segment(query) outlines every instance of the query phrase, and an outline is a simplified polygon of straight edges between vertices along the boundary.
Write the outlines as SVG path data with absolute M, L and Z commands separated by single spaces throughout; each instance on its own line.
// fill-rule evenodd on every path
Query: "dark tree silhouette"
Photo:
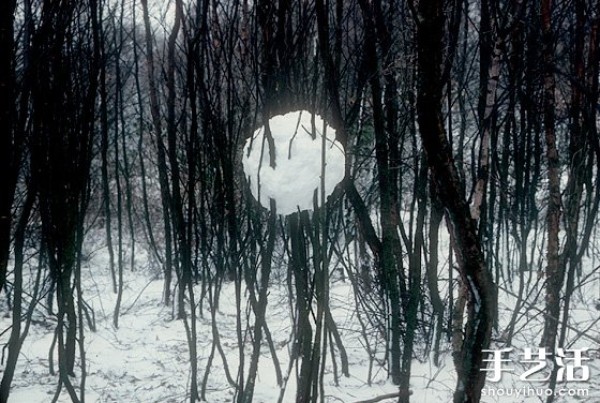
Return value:
M 600 47 L 600 3 L 594 0 L 552 1 L 375 0 L 253 1 L 105 1 L 6 0 L 0 3 L 0 304 L 2 308 L 3 368 L 0 401 L 7 401 L 23 356 L 21 348 L 31 330 L 54 329 L 49 347 L 49 373 L 59 364 L 54 401 L 66 390 L 71 401 L 85 401 L 87 329 L 96 330 L 96 317 L 87 284 L 103 275 L 113 292 L 112 315 L 97 316 L 117 335 L 140 304 L 129 304 L 132 284 L 146 276 L 161 282 L 165 317 L 182 322 L 189 372 L 186 401 L 212 400 L 216 370 L 223 372 L 231 401 L 249 403 L 258 398 L 264 364 L 272 365 L 280 402 L 293 395 L 297 402 L 322 402 L 331 392 L 330 381 L 342 389 L 361 359 L 369 385 L 387 375 L 398 391 L 366 400 L 415 401 L 413 365 L 430 359 L 437 367 L 453 361 L 458 378 L 454 402 L 478 402 L 485 382 L 485 350 L 492 345 L 522 347 L 522 334 L 538 337 L 549 354 L 584 337 L 596 340 L 594 324 L 579 330 L 572 313 L 585 303 L 575 297 L 600 270 L 593 268 L 600 197 L 600 142 L 598 134 Z M 336 138 L 345 148 L 345 178 L 325 203 L 325 193 L 314 194 L 314 210 L 280 216 L 274 200 L 267 209 L 254 200 L 240 163 L 245 143 L 259 126 L 265 126 L 270 166 L 281 166 L 286 153 L 275 153 L 269 118 L 298 109 L 320 114 L 336 131 Z M 282 299 L 289 303 L 289 328 L 274 330 L 273 313 Z M 106 257 L 106 267 L 87 267 L 97 252 Z M 557 362 L 551 368 L 548 387 L 556 388 L 559 376 Z M 348 289 L 350 303 L 342 307 L 334 295 Z M 225 307 L 236 311 L 230 321 L 221 310 Z M 350 313 L 345 319 L 338 316 L 338 308 Z
M 427 155 L 431 175 L 450 221 L 450 231 L 455 243 L 454 249 L 463 283 L 467 285 L 469 299 L 468 304 L 468 319 L 460 353 L 461 358 L 457 367 L 458 380 L 453 402 L 479 402 L 482 388 L 485 382 L 485 372 L 481 371 L 485 354 L 481 351 L 487 348 L 490 343 L 494 313 L 494 284 L 486 267 L 475 223 L 472 219 L 467 203 L 461 191 L 462 185 L 453 161 L 452 150 L 443 127 L 441 107 L 443 84 L 441 80 L 441 67 L 443 63 L 444 13 L 444 0 L 437 0 L 429 2 L 419 2 L 417 26 L 418 66 L 419 81 L 417 96 L 417 106 L 419 129 Z
M 18 129 L 17 112 L 17 90 L 16 75 L 15 32 L 14 23 L 17 0 L 4 1 L 0 7 L 0 94 L 0 126 L 3 132 L 0 136 L 0 169 L 3 174 L 4 178 L 0 195 L 0 294 L 4 292 L 11 239 L 13 201 L 17 183 L 21 154 L 21 146 L 24 136 Z

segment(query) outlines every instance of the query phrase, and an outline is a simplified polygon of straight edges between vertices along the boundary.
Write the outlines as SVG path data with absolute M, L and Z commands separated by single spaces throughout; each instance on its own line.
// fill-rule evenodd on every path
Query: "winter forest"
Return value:
M 0 402 L 278 402 L 313 403 L 438 402 L 600 402 L 600 119 L 600 3 L 596 0 L 81 0 L 1 0 L 0 17 Z

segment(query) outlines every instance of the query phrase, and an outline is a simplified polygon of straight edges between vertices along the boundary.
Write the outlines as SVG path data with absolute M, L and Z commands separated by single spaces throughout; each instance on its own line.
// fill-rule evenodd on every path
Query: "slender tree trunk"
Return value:
M 148 242 L 156 260 L 160 264 L 164 267 L 166 267 L 165 261 L 159 252 L 155 238 L 152 220 L 150 216 L 150 210 L 146 176 L 146 168 L 144 150 L 144 130 L 145 123 L 144 102 L 142 96 L 142 92 L 140 78 L 141 75 L 139 65 L 138 46 L 134 46 L 133 49 L 134 74 L 137 103 L 139 107 L 138 132 L 137 152 L 140 157 L 139 160 L 140 178 L 142 190 L 143 218 Z M 167 285 L 168 278 L 165 276 L 165 301 L 170 300 L 170 294 L 166 294 L 170 292 L 170 280 Z M 136 20 L 136 11 L 137 7 L 135 0 L 132 5 L 132 10 L 131 12 L 133 20 Z M 137 44 L 137 30 L 133 29 L 132 34 L 133 42 Z
M 408 292 L 409 296 L 405 315 L 406 325 L 404 340 L 404 346 L 402 356 L 402 362 L 400 388 L 400 396 L 399 401 L 403 403 L 408 403 L 410 398 L 410 378 L 415 336 L 417 328 L 417 317 L 419 305 L 421 301 L 421 276 L 422 256 L 424 245 L 424 227 L 426 214 L 427 186 L 427 167 L 424 155 L 419 165 L 419 171 L 416 181 L 415 198 L 417 199 L 418 207 L 414 241 L 412 250 L 410 252 Z M 437 274 L 434 280 L 437 281 Z
M 485 102 L 480 124 L 481 130 L 481 140 L 479 156 L 479 164 L 477 178 L 471 208 L 471 215 L 474 220 L 479 221 L 481 214 L 482 206 L 486 197 L 486 191 L 489 180 L 491 141 L 494 129 L 494 114 L 496 107 L 496 92 L 500 76 L 501 38 L 496 34 L 488 67 L 484 98 Z
M 560 312 L 560 293 L 564 280 L 564 270 L 561 269 L 559 236 L 561 211 L 560 170 L 558 150 L 556 142 L 555 123 L 555 91 L 554 62 L 554 36 L 552 28 L 552 0 L 542 0 L 541 7 L 542 44 L 544 72 L 544 103 L 543 107 L 544 127 L 546 146 L 546 156 L 548 167 L 548 179 L 549 193 L 546 219 L 547 231 L 547 249 L 546 256 L 547 262 L 546 273 L 545 320 L 541 343 L 545 347 L 550 351 L 554 351 L 556 341 L 558 325 L 558 319 Z
M 471 217 L 468 205 L 461 190 L 462 185 L 453 161 L 452 151 L 443 126 L 441 106 L 442 92 L 441 72 L 445 21 L 443 0 L 434 0 L 418 3 L 417 39 L 419 80 L 417 100 L 418 123 L 431 174 L 446 210 L 456 246 L 454 250 L 462 280 L 468 288 L 469 303 L 468 316 L 461 352 L 462 359 L 457 368 L 457 385 L 454 396 L 454 403 L 471 402 L 480 402 L 481 390 L 485 382 L 485 372 L 481 370 L 485 356 L 482 350 L 489 347 L 494 317 L 494 284 L 486 268 L 482 250 L 475 224 Z
M 15 255 L 15 261 L 13 273 L 14 279 L 12 295 L 13 296 L 12 326 L 8 346 L 8 353 L 0 386 L 0 402 L 7 402 L 9 396 L 11 383 L 14 377 L 16 367 L 22 344 L 27 334 L 28 327 L 26 324 L 24 332 L 20 330 L 23 320 L 22 314 L 23 292 L 23 265 L 24 261 L 23 250 L 25 242 L 25 233 L 37 194 L 34 186 L 30 183 L 27 195 L 15 233 L 14 251 Z M 27 320 L 30 320 L 30 316 L 26 315 Z
M 445 306 L 440 295 L 438 284 L 439 246 L 439 230 L 443 217 L 443 212 L 441 203 L 436 192 L 434 183 L 430 180 L 430 197 L 431 203 L 429 225 L 429 260 L 426 269 L 426 274 L 427 284 L 432 305 L 434 317 L 436 318 L 435 326 L 434 355 L 434 364 L 439 366 L 439 356 Z
M 16 0 L 7 0 L 0 3 L 0 95 L 0 127 L 3 132 L 0 136 L 0 170 L 3 174 L 2 187 L 0 191 L 0 295 L 5 285 L 11 238 L 12 216 L 12 208 L 18 172 L 18 165 L 19 155 L 16 134 L 16 94 L 15 81 L 14 24 Z
M 402 353 L 400 345 L 401 339 L 401 290 L 399 282 L 399 274 L 397 266 L 395 250 L 400 243 L 398 236 L 396 212 L 393 207 L 397 205 L 393 199 L 392 188 L 394 187 L 391 183 L 392 177 L 390 167 L 390 150 L 385 128 L 385 119 L 382 101 L 382 90 L 378 75 L 380 73 L 376 48 L 373 44 L 377 41 L 375 30 L 375 22 L 372 7 L 364 0 L 360 0 L 360 4 L 366 29 L 364 55 L 369 73 L 373 107 L 373 122 L 375 134 L 375 149 L 377 164 L 380 202 L 381 247 L 381 266 L 382 284 L 389 299 L 390 313 L 390 375 L 394 384 L 399 384 L 401 375 L 401 357 Z M 402 295 L 406 295 L 406 291 L 402 289 Z
M 311 358 L 312 354 L 313 328 L 310 320 L 312 297 L 312 288 L 309 279 L 309 268 L 306 254 L 305 225 L 305 221 L 299 215 L 302 213 L 294 213 L 288 216 L 289 231 L 289 235 L 291 243 L 291 265 L 295 280 L 295 292 L 297 299 L 296 313 L 297 315 L 295 349 L 298 355 L 300 368 L 297 383 L 296 403 L 304 403 L 312 401 L 312 378 L 311 374 L 312 368 Z
M 109 185 L 109 176 L 108 169 L 109 165 L 108 158 L 109 143 L 108 102 L 107 77 L 106 71 L 107 59 L 105 45 L 104 31 L 101 23 L 102 19 L 102 11 L 100 10 L 100 15 L 94 15 L 93 19 L 95 38 L 99 46 L 96 50 L 98 58 L 102 58 L 103 61 L 100 67 L 99 87 L 100 97 L 100 123 L 101 145 L 101 169 L 102 183 L 103 203 L 107 246 L 109 257 L 109 267 L 111 275 L 113 289 L 113 293 L 117 293 L 117 283 L 114 258 L 114 251 L 112 233 L 111 198 L 111 193 Z
M 171 281 L 173 270 L 173 248 L 171 220 L 170 202 L 171 192 L 168 177 L 165 146 L 163 138 L 162 119 L 160 108 L 156 78 L 154 54 L 153 37 L 147 0 L 140 0 L 142 7 L 145 31 L 146 53 L 147 70 L 149 87 L 150 103 L 150 109 L 156 142 L 159 180 L 161 192 L 161 200 L 163 212 L 164 233 L 165 241 L 165 257 L 163 270 L 165 283 L 164 288 L 164 303 L 168 305 L 170 303 Z
M 247 279 L 247 283 L 253 303 L 253 309 L 255 314 L 254 335 L 254 343 L 248 373 L 248 377 L 244 391 L 244 396 L 242 400 L 245 403 L 251 403 L 253 400 L 253 395 L 255 387 L 255 383 L 258 367 L 263 328 L 266 323 L 265 315 L 267 304 L 268 288 L 272 262 L 272 256 L 275 244 L 276 227 L 275 229 L 277 215 L 275 209 L 274 201 L 271 199 L 271 209 L 269 215 L 267 231 L 268 235 L 267 244 L 261 248 L 261 273 L 257 299 L 254 291 L 255 287 L 256 278 L 251 278 Z M 253 224 L 258 226 L 258 223 Z

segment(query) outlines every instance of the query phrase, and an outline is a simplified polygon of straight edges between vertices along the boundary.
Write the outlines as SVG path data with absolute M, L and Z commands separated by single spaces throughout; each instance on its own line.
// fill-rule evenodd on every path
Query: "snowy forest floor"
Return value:
M 93 332 L 86 328 L 85 337 L 87 371 L 86 402 L 185 402 L 188 398 L 190 379 L 188 346 L 183 321 L 174 319 L 173 308 L 162 304 L 163 280 L 144 265 L 144 254 L 136 257 L 139 267 L 134 273 L 125 269 L 123 302 L 119 329 L 113 327 L 113 312 L 117 295 L 113 293 L 106 249 L 101 249 L 90 254 L 83 267 L 84 297 L 94 311 L 97 330 Z M 372 384 L 367 384 L 369 363 L 356 313 L 351 284 L 337 280 L 331 284 L 331 300 L 332 312 L 343 339 L 350 363 L 350 377 L 339 376 L 339 385 L 335 384 L 331 361 L 327 356 L 327 374 L 325 378 L 325 402 L 351 403 L 393 393 L 398 389 L 387 379 L 387 371 L 376 360 L 373 365 Z M 34 315 L 30 331 L 24 343 L 14 379 L 10 402 L 25 403 L 50 402 L 56 391 L 59 376 L 50 374 L 49 353 L 56 322 L 39 306 Z M 448 344 L 443 343 L 440 367 L 435 367 L 430 359 L 424 361 L 414 360 L 411 379 L 412 403 L 450 402 L 455 385 L 454 369 Z M 290 359 L 292 327 L 285 278 L 275 276 L 270 287 L 267 320 L 284 376 Z M 236 378 L 239 355 L 236 333 L 235 285 L 225 283 L 221 291 L 220 304 L 216 317 L 222 345 L 232 377 Z M 600 369 L 598 353 L 600 346 L 593 346 L 584 339 L 579 342 L 589 348 L 590 381 L 558 386 L 574 390 L 585 387 L 588 396 L 559 397 L 556 402 L 600 402 Z M 517 373 L 506 373 L 501 382 L 485 385 L 501 392 L 496 396 L 484 396 L 481 402 L 540 402 L 546 400 L 536 396 L 515 396 L 517 389 L 540 388 L 540 383 L 520 381 Z M 262 346 L 254 402 L 275 403 L 280 393 L 267 344 Z M 234 390 L 226 380 L 222 358 L 216 352 L 209 375 L 206 393 L 206 402 L 232 402 Z M 198 351 L 199 385 L 204 375 L 212 344 L 211 315 L 207 304 L 203 303 L 203 316 L 198 318 Z M 536 321 L 524 315 L 524 325 L 514 342 L 516 352 L 525 347 L 537 347 L 537 328 L 527 325 Z M 11 319 L 8 314 L 0 317 L 0 345 L 7 343 Z M 295 402 L 295 370 L 290 375 L 283 402 Z M 509 298 L 501 300 L 500 314 L 509 317 L 513 302 Z M 599 313 L 591 307 L 579 315 L 590 321 Z M 246 331 L 246 367 L 252 347 L 250 334 Z M 381 342 L 377 347 L 377 360 L 382 358 L 384 346 Z M 71 401 L 64 390 L 58 402 Z M 75 378 L 72 382 L 77 385 L 81 379 Z M 242 305 L 243 316 L 248 308 Z

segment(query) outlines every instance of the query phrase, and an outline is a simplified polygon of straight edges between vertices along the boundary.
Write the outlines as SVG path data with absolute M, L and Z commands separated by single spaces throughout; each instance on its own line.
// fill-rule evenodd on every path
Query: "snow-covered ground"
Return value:
M 85 339 L 87 361 L 86 402 L 183 402 L 187 400 L 190 381 L 189 356 L 185 331 L 182 321 L 174 319 L 173 308 L 162 304 L 163 281 L 146 271 L 125 271 L 125 288 L 119 329 L 112 326 L 112 316 L 116 297 L 112 290 L 106 250 L 102 249 L 93 254 L 83 269 L 85 299 L 95 311 L 97 328 L 95 333 L 86 328 Z M 332 289 L 332 303 L 337 321 L 346 343 L 350 365 L 350 378 L 341 377 L 339 386 L 334 385 L 332 373 L 327 377 L 326 402 L 350 402 L 393 392 L 397 389 L 388 381 L 383 368 L 375 368 L 372 386 L 367 385 L 367 358 L 360 344 L 359 329 L 354 314 L 346 308 L 353 306 L 351 287 L 346 283 L 341 283 Z M 23 346 L 9 402 L 27 403 L 50 402 L 56 390 L 59 376 L 50 374 L 48 357 L 53 337 L 55 322 L 43 323 L 35 321 Z M 273 284 L 270 289 L 267 319 L 283 372 L 286 371 L 289 360 L 291 326 L 286 284 Z M 221 292 L 217 321 L 222 344 L 232 376 L 235 378 L 239 360 L 236 332 L 235 288 L 233 284 L 225 284 Z M 254 402 L 277 402 L 279 392 L 268 347 L 262 347 Z M 234 390 L 226 381 L 221 358 L 216 353 L 209 376 L 206 398 L 207 402 L 231 402 Z M 211 317 L 205 302 L 204 316 L 198 318 L 198 358 L 200 383 L 203 376 L 212 343 Z M 294 372 L 288 382 L 284 402 L 295 401 Z M 9 329 L 10 317 L 4 315 L 0 320 L 0 330 Z M 64 390 L 58 402 L 70 402 L 68 395 Z M 0 337 L 0 344 L 4 344 L 8 339 L 8 331 Z M 249 358 L 251 342 L 247 341 L 246 352 Z M 431 392 L 432 400 L 423 401 L 437 401 L 436 393 Z M 81 381 L 77 376 L 72 383 L 76 385 Z M 446 386 L 451 389 L 452 381 Z
M 119 330 L 112 326 L 112 315 L 115 301 L 108 270 L 106 249 L 100 249 L 91 255 L 84 267 L 85 297 L 96 313 L 97 332 L 86 329 L 85 340 L 87 359 L 86 402 L 183 402 L 187 400 L 190 378 L 188 347 L 182 321 L 174 319 L 173 308 L 162 304 L 163 281 L 144 268 L 143 258 L 139 258 L 140 268 L 137 272 L 125 271 L 125 289 Z M 369 360 L 364 349 L 350 283 L 335 280 L 332 284 L 331 297 L 334 317 L 343 337 L 350 364 L 350 377 L 339 377 L 339 385 L 335 385 L 330 359 L 325 380 L 325 402 L 355 402 L 396 392 L 396 388 L 386 378 L 386 371 L 375 362 L 373 368 L 373 383 L 367 384 Z M 50 374 L 48 356 L 54 330 L 54 322 L 35 321 L 24 344 L 13 385 L 10 402 L 27 403 L 50 402 L 56 390 L 58 376 Z M 450 402 L 455 385 L 454 368 L 446 345 L 439 368 L 429 360 L 424 362 L 414 361 L 411 385 L 413 403 Z M 283 372 L 288 367 L 291 327 L 286 285 L 274 282 L 270 288 L 267 319 Z M 225 284 L 222 289 L 217 319 L 219 334 L 230 371 L 235 378 L 238 365 L 238 350 L 236 332 L 235 290 L 233 284 Z M 541 402 L 538 396 L 522 397 L 527 388 L 540 388 L 544 386 L 519 380 L 517 367 L 516 374 L 505 373 L 500 383 L 487 383 L 482 402 Z M 598 363 L 598 347 L 583 339 L 576 345 L 591 347 L 592 360 L 586 362 L 590 370 L 590 381 L 558 386 L 572 390 L 587 389 L 587 396 L 558 398 L 557 402 L 600 402 L 600 367 Z M 276 403 L 280 393 L 267 345 L 262 348 L 254 402 Z M 222 359 L 216 353 L 208 380 L 206 402 L 231 402 L 234 391 L 225 378 Z M 198 357 L 200 384 L 203 378 L 212 343 L 212 335 L 210 313 L 205 302 L 203 316 L 198 318 Z M 529 337 L 537 328 L 525 326 L 515 339 L 515 352 L 524 347 L 535 347 Z M 295 375 L 292 371 L 283 402 L 295 402 Z M 0 320 L 0 329 L 9 329 L 11 319 L 4 315 Z M 71 401 L 63 391 L 59 402 Z M 8 331 L 0 339 L 1 345 L 7 341 Z M 501 310 L 511 306 L 509 301 L 504 301 Z M 593 311 L 579 313 L 588 319 Z M 249 356 L 251 342 L 247 341 L 246 352 Z M 77 385 L 80 380 L 77 376 L 72 382 Z M 382 400 L 391 403 L 395 399 Z

